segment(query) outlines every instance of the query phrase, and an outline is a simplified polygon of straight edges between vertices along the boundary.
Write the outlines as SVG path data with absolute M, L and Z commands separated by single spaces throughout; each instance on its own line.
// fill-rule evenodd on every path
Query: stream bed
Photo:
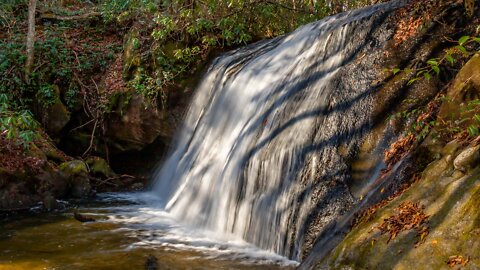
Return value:
M 111 193 L 98 195 L 97 199 L 86 204 L 70 202 L 67 211 L 44 213 L 30 213 L 12 217 L 3 217 L 0 221 L 0 269 L 27 269 L 31 270 L 42 269 L 144 269 L 148 257 L 152 255 L 157 258 L 158 269 L 293 269 L 298 264 L 274 253 L 260 249 L 232 236 L 190 228 L 180 224 L 168 214 L 155 206 L 154 194 L 146 193 Z M 92 217 L 97 221 L 82 223 L 76 220 L 73 214 L 75 210 L 88 217 Z

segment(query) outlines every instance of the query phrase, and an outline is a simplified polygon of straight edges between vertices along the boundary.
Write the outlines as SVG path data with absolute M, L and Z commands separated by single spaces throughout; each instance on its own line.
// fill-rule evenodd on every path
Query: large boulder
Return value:
M 38 100 L 38 103 L 36 107 L 37 115 L 41 122 L 45 128 L 46 132 L 50 135 L 56 137 L 69 122 L 71 117 L 71 114 L 68 109 L 63 103 L 61 99 L 61 92 L 58 86 L 53 85 L 50 90 L 54 96 L 48 98 L 51 99 L 52 104 L 45 105 L 42 101 Z
M 115 176 L 115 174 L 105 159 L 98 157 L 91 156 L 85 161 L 89 168 L 90 174 L 101 177 L 106 178 L 110 178 L 114 176 Z
M 451 173 L 454 169 L 448 155 L 443 155 L 442 158 L 430 164 L 423 173 L 421 179 L 402 195 L 388 203 L 364 222 L 356 226 L 330 254 L 315 269 L 449 269 L 449 265 L 459 267 L 461 263 L 456 264 L 455 259 L 463 259 L 465 264 L 464 269 L 480 269 L 480 215 L 478 211 L 480 204 L 480 166 L 476 166 L 461 178 L 454 177 Z M 400 216 L 406 205 L 418 205 L 417 211 L 400 219 L 395 218 Z M 426 218 L 426 223 L 420 223 L 415 227 L 414 222 L 421 216 Z M 382 228 L 398 234 L 392 238 L 390 232 L 382 233 Z M 470 152 L 471 147 L 462 153 Z M 404 228 L 398 231 L 394 228 Z M 384 227 L 387 223 L 391 227 Z
M 159 137 L 171 138 L 175 129 L 174 124 L 171 120 L 167 111 L 159 109 L 153 106 L 148 106 L 143 96 L 137 94 L 125 93 L 125 95 L 131 95 L 127 104 L 123 103 L 123 98 L 119 99 L 118 103 L 114 110 L 107 115 L 105 123 L 105 135 L 106 139 L 116 152 L 125 152 L 134 150 L 138 151 L 143 149 L 147 145 L 151 144 Z
M 478 162 L 480 158 L 480 152 L 479 154 L 480 146 L 480 145 L 474 147 L 470 147 L 462 151 L 455 159 L 453 163 L 456 170 L 465 171 L 478 165 Z
M 69 161 L 61 164 L 59 168 L 66 176 L 68 180 L 69 188 L 69 193 L 72 197 L 79 198 L 85 197 L 89 196 L 91 192 L 91 188 L 90 183 L 88 176 L 88 170 L 86 164 L 82 161 L 78 160 Z

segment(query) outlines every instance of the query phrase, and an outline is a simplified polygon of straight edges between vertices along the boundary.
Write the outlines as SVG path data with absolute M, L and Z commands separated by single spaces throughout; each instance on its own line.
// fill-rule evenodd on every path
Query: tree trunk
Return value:
M 28 11 L 28 30 L 26 48 L 27 58 L 25 67 L 26 73 L 26 79 L 29 84 L 29 79 L 31 73 L 33 69 L 34 57 L 35 32 L 35 20 L 36 4 L 37 0 L 29 0 Z

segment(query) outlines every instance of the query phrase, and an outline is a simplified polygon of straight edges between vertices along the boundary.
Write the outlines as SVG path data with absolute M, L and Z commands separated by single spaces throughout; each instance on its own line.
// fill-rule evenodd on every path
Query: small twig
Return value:
M 93 122 L 94 121 L 96 120 L 94 119 L 92 119 L 87 122 L 81 125 L 70 130 L 69 132 L 72 132 L 85 126 Z
M 119 185 L 112 182 L 112 181 L 117 180 L 124 178 L 127 178 L 136 179 L 137 177 L 132 176 L 124 174 L 125 175 L 121 175 L 105 179 L 101 181 L 97 181 L 99 182 L 94 185 L 97 186 L 97 187 L 105 184 L 111 184 L 109 185 L 119 186 Z M 96 180 L 98 179 L 96 178 L 91 178 Z
M 78 65 L 80 68 L 81 64 L 77 53 L 73 48 L 72 50 L 72 51 L 74 54 Z
M 97 107 L 96 112 L 96 114 L 94 127 L 91 135 L 89 147 L 87 149 L 83 154 L 82 156 L 84 156 L 92 149 L 96 131 L 100 117 L 99 116 L 99 111 Z M 97 84 L 93 78 L 91 79 L 94 84 L 96 88 L 96 93 L 98 97 L 99 94 L 99 88 Z
M 116 179 L 120 179 L 118 178 L 109 178 L 104 180 L 103 180 L 98 183 L 95 184 L 96 188 L 97 187 L 101 186 L 105 184 L 109 184 L 114 186 L 118 186 L 119 185 L 111 182 L 111 181 Z
M 39 68 L 48 63 L 50 62 L 46 61 L 44 62 L 43 62 L 39 65 L 35 67 L 35 69 L 31 72 L 34 73 L 39 69 Z
M 87 149 L 83 154 L 82 157 L 86 156 L 86 155 L 91 149 L 92 148 L 94 139 L 97 126 L 98 122 L 98 117 L 95 122 L 95 124 L 91 135 L 89 147 Z

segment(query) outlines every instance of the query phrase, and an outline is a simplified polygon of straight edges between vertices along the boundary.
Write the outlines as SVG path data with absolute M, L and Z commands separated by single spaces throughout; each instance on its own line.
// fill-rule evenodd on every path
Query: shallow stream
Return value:
M 27 269 L 31 270 L 42 269 L 144 269 L 147 258 L 151 255 L 157 257 L 158 269 L 292 269 L 298 264 L 271 252 L 265 251 L 232 236 L 197 230 L 180 224 L 167 213 L 156 207 L 155 195 L 147 193 L 124 193 L 122 194 L 100 194 L 96 200 L 87 204 L 80 204 L 77 209 L 79 213 L 95 218 L 95 222 L 82 223 L 73 218 L 74 207 L 62 212 L 42 213 L 36 214 L 32 213 L 0 220 L 0 269 Z M 69 206 L 76 206 L 73 202 Z

